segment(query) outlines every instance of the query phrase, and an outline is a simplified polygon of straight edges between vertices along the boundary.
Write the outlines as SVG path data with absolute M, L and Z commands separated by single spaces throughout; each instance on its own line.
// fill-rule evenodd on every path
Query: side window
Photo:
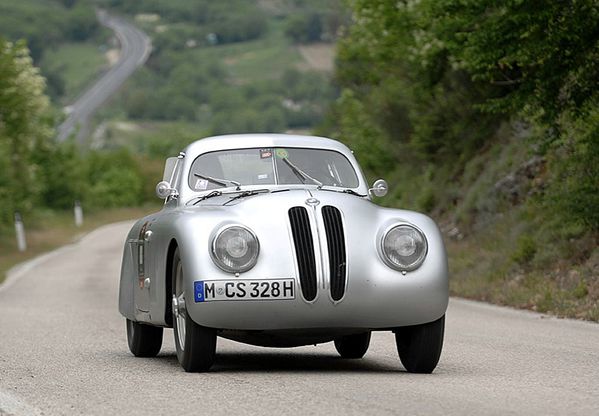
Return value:
M 177 188 L 179 185 L 179 177 L 180 177 L 184 162 L 184 157 L 180 155 L 177 159 L 172 175 L 171 180 L 171 186 Z
M 179 182 L 179 178 L 181 174 L 181 170 L 183 169 L 183 163 L 185 155 L 182 151 L 178 157 L 171 157 L 166 159 L 163 175 L 163 180 L 169 183 L 170 188 L 174 188 L 178 193 Z M 172 195 L 165 199 L 165 203 L 172 199 L 173 195 Z
M 172 186 L 173 175 L 175 172 L 175 168 L 177 164 L 178 158 L 176 157 L 170 157 L 166 159 L 164 171 L 162 180 L 169 182 Z

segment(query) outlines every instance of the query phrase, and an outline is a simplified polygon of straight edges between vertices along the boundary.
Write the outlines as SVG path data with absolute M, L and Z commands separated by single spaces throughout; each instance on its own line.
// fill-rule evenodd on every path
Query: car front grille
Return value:
M 322 211 L 326 234 L 329 259 L 330 281 L 330 290 L 332 299 L 336 301 L 340 300 L 343 296 L 345 291 L 346 275 L 347 270 L 344 232 L 342 220 L 340 211 L 336 207 L 330 206 L 323 206 Z
M 297 261 L 301 288 L 304 299 L 311 301 L 315 299 L 317 292 L 317 277 L 314 239 L 311 229 L 308 211 L 305 207 L 294 207 L 289 210 L 289 216 Z M 346 251 L 344 231 L 341 213 L 335 206 L 324 206 L 321 211 L 326 235 L 326 243 L 328 251 L 330 287 L 331 298 L 335 301 L 341 300 L 344 296 L 347 277 Z
M 289 215 L 299 272 L 300 281 L 303 297 L 308 301 L 314 300 L 317 292 L 316 269 L 314 246 L 308 213 L 306 208 L 302 207 L 294 207 L 289 210 Z

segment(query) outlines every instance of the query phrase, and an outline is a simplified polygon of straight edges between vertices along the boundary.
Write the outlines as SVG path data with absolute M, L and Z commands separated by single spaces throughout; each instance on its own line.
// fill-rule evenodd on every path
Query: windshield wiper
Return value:
M 306 178 L 311 180 L 312 181 L 320 187 L 322 187 L 323 183 L 314 178 L 309 175 L 304 171 L 299 168 L 294 164 L 286 157 L 284 158 L 282 158 L 282 159 L 297 177 L 304 183 Z
M 362 194 L 361 194 L 351 189 L 344 189 L 340 190 L 328 188 L 322 188 L 322 187 L 318 189 L 335 192 L 341 193 L 345 193 L 361 197 L 365 197 L 368 195 Z
M 341 192 L 357 196 L 361 197 L 365 197 L 368 195 L 358 193 L 354 191 L 351 189 L 345 189 L 341 191 Z
M 196 205 L 201 202 L 205 200 L 214 197 L 223 195 L 222 194 L 222 192 L 217 190 L 215 190 L 199 198 L 193 205 Z
M 200 174 L 198 173 L 194 173 L 194 177 L 195 176 L 213 183 L 221 186 L 225 187 L 228 185 L 233 185 L 237 187 L 237 190 L 240 190 L 241 183 L 240 183 L 236 181 L 226 179 L 216 178 L 205 175 Z
M 257 195 L 260 193 L 267 193 L 270 191 L 267 189 L 259 189 L 261 190 L 245 191 L 244 191 L 237 195 L 232 197 L 222 205 L 226 205 L 233 201 L 237 199 L 240 199 L 246 197 Z

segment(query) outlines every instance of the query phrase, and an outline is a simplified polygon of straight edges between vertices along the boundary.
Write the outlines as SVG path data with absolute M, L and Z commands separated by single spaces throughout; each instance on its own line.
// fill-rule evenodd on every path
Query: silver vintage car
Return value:
M 332 342 L 342 358 L 362 358 L 368 349 L 372 331 L 393 331 L 400 360 L 408 372 L 429 373 L 435 369 L 441 353 L 448 296 L 448 267 L 442 237 L 436 224 L 428 217 L 417 212 L 379 207 L 370 199 L 387 193 L 387 182 L 379 180 L 369 187 L 353 154 L 345 145 L 330 139 L 308 136 L 265 134 L 214 136 L 196 141 L 175 157 L 167 159 L 164 177 L 155 190 L 165 201 L 163 209 L 136 222 L 128 235 L 124 248 L 120 280 L 119 311 L 126 319 L 129 349 L 136 356 L 156 356 L 161 348 L 164 328 L 173 328 L 177 359 L 186 371 L 207 371 L 214 363 L 217 336 L 260 346 L 289 347 Z

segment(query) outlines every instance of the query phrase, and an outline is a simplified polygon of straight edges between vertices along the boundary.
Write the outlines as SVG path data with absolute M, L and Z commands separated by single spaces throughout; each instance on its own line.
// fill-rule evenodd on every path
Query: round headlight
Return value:
M 382 252 L 387 264 L 394 269 L 402 271 L 408 271 L 413 270 L 419 267 L 425 259 L 427 252 L 427 242 L 425 237 L 421 231 L 410 225 L 403 224 L 391 228 L 384 236 L 382 242 Z
M 241 226 L 230 226 L 220 230 L 215 236 L 212 243 L 212 257 L 216 265 L 226 272 L 237 273 L 248 271 L 256 264 L 259 252 L 259 243 L 257 238 L 251 230 Z

